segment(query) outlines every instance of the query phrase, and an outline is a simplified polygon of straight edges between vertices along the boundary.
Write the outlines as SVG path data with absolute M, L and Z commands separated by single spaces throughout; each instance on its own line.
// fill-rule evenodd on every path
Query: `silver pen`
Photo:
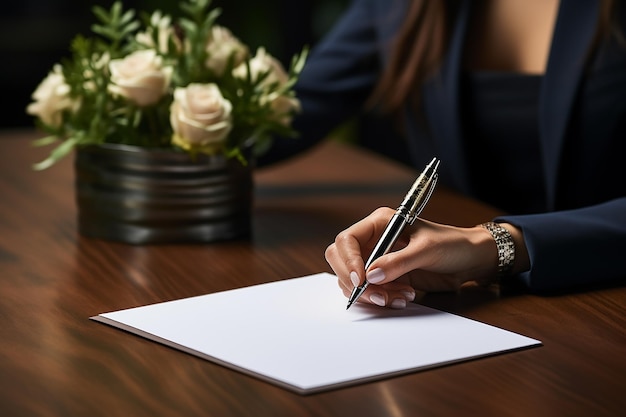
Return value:
M 397 240 L 406 225 L 411 225 L 420 214 L 426 205 L 436 185 L 438 176 L 437 171 L 440 161 L 434 157 L 415 181 L 395 213 L 390 220 L 368 259 L 365 265 L 365 271 L 378 258 L 389 252 Z M 370 283 L 366 279 L 363 284 L 354 288 L 349 298 L 347 309 L 360 298 Z

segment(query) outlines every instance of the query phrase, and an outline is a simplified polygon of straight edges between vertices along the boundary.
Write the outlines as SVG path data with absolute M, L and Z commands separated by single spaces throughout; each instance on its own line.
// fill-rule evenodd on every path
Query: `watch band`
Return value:
M 510 232 L 499 224 L 494 222 L 487 222 L 480 225 L 483 227 L 491 234 L 497 246 L 498 258 L 498 273 L 499 277 L 503 277 L 509 275 L 513 267 L 515 256 L 515 244 Z

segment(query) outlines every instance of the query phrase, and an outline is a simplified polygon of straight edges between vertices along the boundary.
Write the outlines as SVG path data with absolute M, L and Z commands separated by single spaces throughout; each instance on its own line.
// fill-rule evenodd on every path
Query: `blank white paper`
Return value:
M 101 314 L 91 318 L 237 370 L 300 393 L 311 393 L 364 382 L 542 344 L 538 340 L 459 316 L 412 303 L 402 310 L 387 309 L 358 303 L 346 310 L 347 301 L 338 287 L 336 276 L 326 273 L 307 276 Z

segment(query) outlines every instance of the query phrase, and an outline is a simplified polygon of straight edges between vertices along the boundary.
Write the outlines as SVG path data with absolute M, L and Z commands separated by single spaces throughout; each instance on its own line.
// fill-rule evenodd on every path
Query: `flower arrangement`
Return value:
M 292 88 L 306 60 L 306 48 L 292 59 L 288 71 L 261 46 L 254 53 L 225 27 L 215 24 L 221 9 L 209 7 L 211 0 L 183 0 L 180 5 L 183 15 L 176 20 L 158 10 L 150 14 L 125 9 L 121 3 L 116 1 L 108 11 L 96 5 L 93 11 L 99 22 L 92 26 L 95 37 L 76 36 L 71 45 L 71 57 L 57 64 L 35 90 L 26 112 L 36 117 L 36 125 L 48 135 L 37 140 L 34 145 L 56 145 L 46 159 L 35 165 L 35 169 L 46 169 L 78 146 L 108 143 L 124 144 L 152 148 L 169 148 L 190 153 L 222 154 L 245 161 L 243 149 L 250 148 L 257 154 L 267 149 L 274 135 L 291 136 L 298 134 L 291 127 L 292 116 L 301 108 Z

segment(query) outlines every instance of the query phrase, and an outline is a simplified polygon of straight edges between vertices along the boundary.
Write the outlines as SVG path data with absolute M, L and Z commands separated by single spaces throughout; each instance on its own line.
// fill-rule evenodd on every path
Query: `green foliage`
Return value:
M 76 35 L 71 44 L 71 58 L 60 63 L 56 71 L 63 79 L 47 100 L 57 100 L 58 115 L 46 110 L 45 100 L 27 111 L 39 117 L 35 124 L 48 135 L 34 143 L 38 146 L 47 146 L 60 141 L 46 160 L 36 165 L 36 169 L 47 168 L 79 146 L 106 143 L 117 143 L 156 148 L 178 148 L 171 143 L 173 134 L 170 117 L 174 89 L 194 83 L 204 84 L 213 83 L 218 85 L 223 97 L 232 104 L 232 130 L 217 151 L 233 157 L 242 157 L 242 148 L 252 146 L 259 152 L 266 149 L 275 135 L 294 137 L 297 133 L 283 120 L 290 118 L 295 109 L 284 115 L 277 114 L 271 100 L 279 96 L 297 101 L 292 89 L 306 60 L 307 50 L 293 57 L 284 82 L 270 82 L 272 67 L 257 72 L 250 64 L 251 57 L 248 50 L 243 64 L 237 61 L 236 52 L 231 53 L 225 63 L 223 72 L 219 73 L 206 63 L 212 58 L 207 47 L 221 10 L 210 8 L 211 0 L 184 0 L 180 3 L 181 15 L 176 21 L 158 10 L 150 14 L 125 9 L 120 1 L 116 2 L 107 10 L 97 5 L 92 10 L 97 20 L 92 26 L 93 38 Z M 163 67 L 171 70 L 166 92 L 154 102 L 141 105 L 116 92 L 112 83 L 111 61 L 123 59 L 133 52 L 154 49 Z M 207 147 L 191 145 L 184 150 L 192 153 L 209 151 L 216 152 L 215 146 Z M 235 67 L 245 65 L 245 76 L 235 75 Z M 66 96 L 60 93 L 65 85 L 69 90 Z M 44 123 L 46 111 L 51 113 Z

